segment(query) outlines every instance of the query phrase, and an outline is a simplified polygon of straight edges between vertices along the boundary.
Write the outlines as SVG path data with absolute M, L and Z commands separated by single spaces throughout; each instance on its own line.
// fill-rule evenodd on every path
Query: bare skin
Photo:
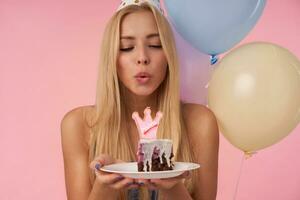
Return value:
M 92 167 L 94 171 L 96 162 L 92 163 L 88 163 L 88 146 L 87 144 L 89 133 L 88 127 L 84 118 L 94 111 L 92 106 L 86 106 L 77 108 L 69 112 L 64 118 L 61 125 L 62 131 L 62 142 L 64 157 L 66 186 L 68 199 L 70 200 L 99 199 L 109 191 L 112 194 L 116 194 L 114 187 L 117 188 L 128 188 L 127 183 L 132 183 L 134 180 L 126 178 L 121 180 L 123 182 L 118 184 L 119 187 L 114 186 L 104 187 L 102 181 L 96 181 L 92 185 L 89 180 L 89 173 Z M 216 120 L 212 112 L 204 106 L 193 104 L 185 104 L 183 108 L 184 119 L 187 125 L 188 137 L 196 156 L 196 162 L 201 164 L 199 171 L 200 176 L 194 199 L 197 200 L 212 200 L 216 198 L 217 186 L 218 160 L 218 152 L 219 138 Z M 171 189 L 167 189 L 168 185 L 175 180 L 150 180 L 161 188 L 165 188 L 160 191 L 170 199 L 183 199 L 182 195 L 188 193 L 182 184 L 174 184 Z M 106 174 L 109 181 L 113 182 L 120 176 L 117 174 Z M 103 157 L 99 160 L 103 165 L 118 162 L 114 160 L 101 160 Z M 107 199 L 117 199 L 111 195 Z M 128 187 L 137 187 L 135 184 Z M 100 186 L 103 190 L 97 190 Z M 182 179 L 187 177 L 178 177 Z M 152 187 L 152 185 L 147 186 Z

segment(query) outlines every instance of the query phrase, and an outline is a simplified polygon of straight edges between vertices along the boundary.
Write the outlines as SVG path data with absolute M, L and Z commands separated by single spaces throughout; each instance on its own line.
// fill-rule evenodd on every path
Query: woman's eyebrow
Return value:
M 121 40 L 122 39 L 134 40 L 136 38 L 132 36 L 121 36 Z
M 157 33 L 153 33 L 146 36 L 147 39 L 155 37 L 159 37 L 159 34 Z
M 148 39 L 155 37 L 159 37 L 159 34 L 157 33 L 153 33 L 149 34 L 145 37 Z M 135 37 L 133 36 L 121 36 L 121 39 L 135 40 Z

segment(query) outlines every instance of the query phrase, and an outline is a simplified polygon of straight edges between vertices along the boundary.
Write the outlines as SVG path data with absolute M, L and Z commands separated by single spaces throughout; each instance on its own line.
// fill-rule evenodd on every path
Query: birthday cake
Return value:
M 172 170 L 174 166 L 172 159 L 174 157 L 173 152 L 173 148 L 172 141 L 168 139 L 157 139 L 156 136 L 157 131 L 159 122 L 162 117 L 162 113 L 160 111 L 156 113 L 155 119 L 152 119 L 151 115 L 151 111 L 149 107 L 147 107 L 144 112 L 144 119 L 141 119 L 138 113 L 136 112 L 133 113 L 132 116 L 137 126 L 140 138 L 138 145 L 137 158 L 137 167 L 139 172 L 159 171 Z

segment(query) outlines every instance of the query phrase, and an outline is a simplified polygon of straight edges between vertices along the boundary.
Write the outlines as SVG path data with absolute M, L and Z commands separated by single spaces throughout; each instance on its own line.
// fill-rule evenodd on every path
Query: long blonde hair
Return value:
M 100 62 L 97 87 L 95 114 L 91 125 L 91 132 L 89 148 L 89 160 L 91 161 L 100 154 L 108 154 L 115 158 L 127 161 L 132 161 L 136 160 L 136 154 L 131 147 L 130 139 L 130 135 L 126 126 L 126 109 L 122 88 L 117 75 L 117 58 L 119 50 L 120 32 L 120 24 L 125 15 L 134 12 L 142 10 L 151 11 L 156 21 L 162 45 L 168 64 L 167 73 L 165 79 L 158 88 L 158 110 L 162 111 L 164 115 L 160 123 L 158 130 L 158 138 L 167 138 L 173 141 L 174 160 L 178 161 L 193 162 L 193 157 L 187 137 L 181 109 L 179 90 L 179 80 L 178 61 L 176 49 L 172 31 L 168 22 L 164 16 L 155 8 L 147 3 L 142 4 L 144 5 L 138 6 L 133 5 L 122 9 L 114 14 L 107 25 L 104 33 L 101 47 Z M 184 183 L 191 194 L 193 193 L 194 185 L 197 177 L 196 172 L 192 172 L 192 179 L 184 181 Z M 126 199 L 125 191 L 121 191 L 119 199 Z M 140 189 L 142 192 L 143 199 L 147 199 L 145 189 Z M 91 182 L 94 183 L 95 177 L 91 172 Z

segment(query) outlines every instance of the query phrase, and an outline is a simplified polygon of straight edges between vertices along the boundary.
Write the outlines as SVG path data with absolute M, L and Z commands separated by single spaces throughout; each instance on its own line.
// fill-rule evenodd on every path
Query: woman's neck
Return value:
M 131 118 L 131 114 L 136 111 L 137 112 L 141 115 L 139 116 L 143 116 L 144 111 L 146 107 L 150 107 L 152 111 L 152 114 L 155 114 L 157 111 L 158 104 L 157 103 L 157 96 L 156 94 L 152 94 L 149 96 L 142 96 L 130 95 L 126 97 L 125 105 L 126 105 L 128 113 L 130 116 Z
M 131 118 L 132 113 L 136 111 L 137 112 L 138 112 L 140 116 L 143 116 L 144 111 L 146 107 L 150 107 L 152 111 L 152 117 L 154 117 L 157 111 L 158 107 L 158 98 L 157 93 L 156 91 L 151 94 L 152 95 L 144 96 L 139 96 L 127 91 L 124 97 L 124 103 L 126 107 L 127 113 L 129 116 L 127 117 Z

